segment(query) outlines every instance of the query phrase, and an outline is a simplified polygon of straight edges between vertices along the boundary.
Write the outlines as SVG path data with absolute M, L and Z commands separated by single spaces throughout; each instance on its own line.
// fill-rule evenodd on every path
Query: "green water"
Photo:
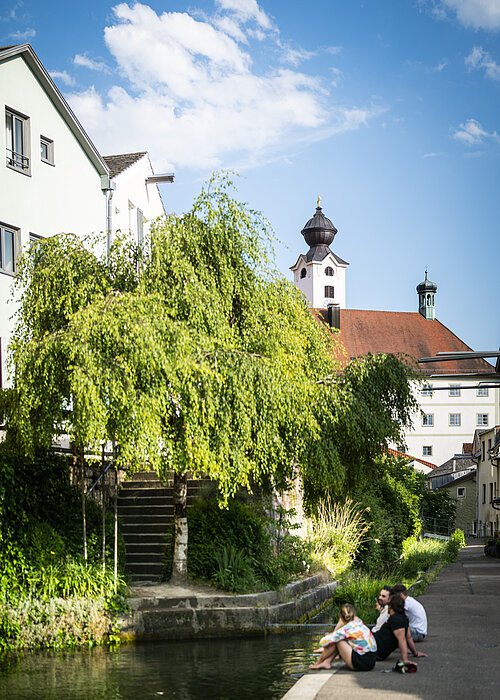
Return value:
M 6 700 L 139 700 L 151 698 L 169 700 L 278 700 L 301 677 L 313 659 L 311 652 L 321 636 L 320 631 L 303 630 L 298 633 L 253 638 L 174 642 L 155 642 L 123 646 L 114 652 L 102 648 L 82 651 L 30 653 L 2 663 L 0 674 L 0 699 Z

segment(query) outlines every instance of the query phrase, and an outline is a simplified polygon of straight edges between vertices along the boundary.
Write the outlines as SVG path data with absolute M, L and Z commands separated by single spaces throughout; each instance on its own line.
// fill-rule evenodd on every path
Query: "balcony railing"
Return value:
M 25 171 L 25 170 L 29 170 L 29 158 L 21 153 L 16 152 L 11 149 L 7 149 L 7 165 L 14 168 Z

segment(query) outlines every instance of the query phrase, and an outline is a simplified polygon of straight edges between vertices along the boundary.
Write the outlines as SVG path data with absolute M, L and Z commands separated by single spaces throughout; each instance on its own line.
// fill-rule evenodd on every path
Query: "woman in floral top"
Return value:
M 355 671 L 368 671 L 373 669 L 375 664 L 377 647 L 375 639 L 370 630 L 356 615 L 355 607 L 347 603 L 341 607 L 340 617 L 334 632 L 323 637 L 320 642 L 321 648 L 317 651 L 321 652 L 319 660 L 309 668 L 314 669 L 330 669 L 334 658 L 338 655 L 342 658 L 348 668 Z

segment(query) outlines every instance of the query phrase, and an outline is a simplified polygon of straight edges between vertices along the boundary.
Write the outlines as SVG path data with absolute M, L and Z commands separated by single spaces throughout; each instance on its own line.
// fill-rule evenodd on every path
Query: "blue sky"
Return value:
M 416 288 L 428 266 L 429 278 L 438 284 L 437 317 L 475 349 L 497 349 L 500 343 L 498 252 L 500 211 L 500 0 L 338 0 L 302 2 L 298 0 L 226 0 L 182 2 L 117 3 L 93 0 L 82 3 L 0 0 L 0 44 L 30 42 L 102 154 L 148 149 L 156 172 L 176 171 L 176 182 L 162 191 L 168 211 L 184 212 L 211 171 L 223 167 L 239 171 L 238 196 L 266 214 L 281 242 L 277 248 L 277 265 L 285 274 L 305 247 L 299 231 L 313 212 L 319 192 L 324 210 L 339 230 L 332 248 L 350 264 L 347 279 L 347 306 L 355 309 L 417 310 Z

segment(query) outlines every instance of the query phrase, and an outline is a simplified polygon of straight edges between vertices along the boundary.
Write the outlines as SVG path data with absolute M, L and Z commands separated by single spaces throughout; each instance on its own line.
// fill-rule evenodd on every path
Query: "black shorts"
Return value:
M 369 671 L 373 669 L 375 665 L 376 659 L 376 652 L 367 652 L 361 655 L 353 649 L 352 654 L 352 663 L 354 671 Z

